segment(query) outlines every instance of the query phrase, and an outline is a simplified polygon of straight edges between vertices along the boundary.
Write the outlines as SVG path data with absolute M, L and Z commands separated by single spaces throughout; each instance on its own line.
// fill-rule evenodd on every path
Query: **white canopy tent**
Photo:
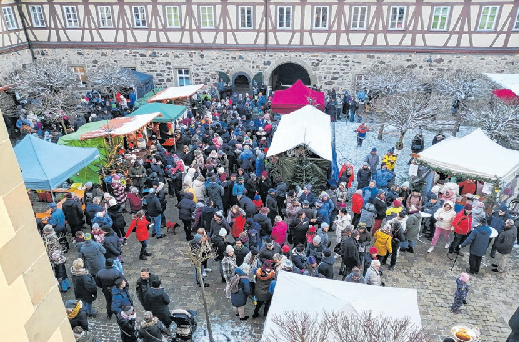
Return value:
M 268 157 L 284 152 L 304 144 L 313 152 L 323 158 L 332 161 L 332 137 L 330 117 L 318 109 L 310 105 L 304 107 L 289 114 L 283 115 L 280 121 L 267 154 Z
M 519 172 L 519 151 L 511 150 L 505 148 L 491 140 L 480 128 L 466 136 L 461 138 L 451 138 L 434 145 L 420 153 L 420 160 L 431 166 L 459 173 L 467 174 L 489 179 L 501 179 L 505 184 L 511 181 Z
M 270 333 L 277 334 L 279 328 L 273 321 L 273 317 L 277 315 L 281 316 L 288 312 L 305 312 L 315 317 L 323 316 L 323 309 L 327 312 L 345 312 L 349 314 L 361 314 L 370 310 L 376 316 L 382 315 L 386 317 L 399 318 L 409 317 L 411 323 L 420 329 L 421 321 L 417 299 L 417 289 L 411 289 L 388 287 L 380 287 L 312 277 L 282 271 L 278 275 L 272 302 L 264 325 L 263 342 Z M 329 337 L 329 341 L 320 342 L 333 342 Z
M 192 95 L 198 91 L 206 85 L 200 84 L 202 85 L 192 85 L 177 87 L 169 87 L 161 91 L 155 95 L 151 97 L 148 101 L 149 103 L 154 102 L 166 100 L 173 100 L 179 98 L 188 97 Z
M 519 96 L 519 74 L 497 74 L 485 73 L 485 75 L 491 79 L 493 81 L 497 83 L 504 88 L 512 91 L 517 95 Z

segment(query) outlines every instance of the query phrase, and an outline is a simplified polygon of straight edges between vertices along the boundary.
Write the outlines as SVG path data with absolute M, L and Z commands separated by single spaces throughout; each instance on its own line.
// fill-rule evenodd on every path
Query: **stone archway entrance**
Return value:
M 302 66 L 298 64 L 289 62 L 278 65 L 272 72 L 270 79 L 270 84 L 273 90 L 281 90 L 286 89 L 295 83 L 299 79 L 306 85 L 311 85 L 311 79 L 309 74 L 307 70 Z
M 244 97 L 246 93 L 251 94 L 251 81 L 250 77 L 246 74 L 241 72 L 234 75 L 232 84 L 233 88 L 233 92 L 237 92 L 235 93 L 240 94 Z

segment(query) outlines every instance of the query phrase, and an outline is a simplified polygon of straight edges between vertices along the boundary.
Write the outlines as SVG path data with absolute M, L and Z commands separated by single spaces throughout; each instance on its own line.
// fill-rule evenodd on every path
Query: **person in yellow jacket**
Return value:
M 394 200 L 391 207 L 389 207 L 386 211 L 386 215 L 393 218 L 398 216 L 398 212 L 399 214 L 403 209 L 400 201 L 396 200 Z
M 385 156 L 383 157 L 382 162 L 383 163 L 385 163 L 388 170 L 390 171 L 394 171 L 396 164 L 397 158 L 397 154 L 395 154 L 395 149 L 393 146 L 392 148 L 388 150 Z
M 376 247 L 378 252 L 377 257 L 378 260 L 383 260 L 383 257 L 388 254 L 392 253 L 391 236 L 390 234 L 391 230 L 390 224 L 386 224 L 383 228 L 378 230 L 374 235 L 374 247 Z

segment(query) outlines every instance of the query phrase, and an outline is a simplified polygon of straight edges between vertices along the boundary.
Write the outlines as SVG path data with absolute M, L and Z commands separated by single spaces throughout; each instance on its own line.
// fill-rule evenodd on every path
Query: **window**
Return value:
M 111 7 L 109 6 L 98 6 L 99 23 L 99 27 L 104 28 L 109 28 L 113 27 L 113 21 Z
M 177 72 L 178 86 L 183 86 L 190 85 L 190 74 L 189 69 L 177 69 Z
M 451 8 L 447 6 L 443 6 L 441 7 L 434 7 L 433 16 L 431 27 L 431 30 L 446 30 L 447 28 L 447 23 L 450 9 Z
M 253 21 L 252 16 L 253 10 L 252 6 L 240 6 L 239 9 L 239 28 L 243 29 L 248 28 L 253 28 Z
M 13 12 L 12 7 L 5 7 L 3 8 L 3 12 L 6 28 L 9 30 L 13 30 L 18 28 L 16 20 Z
M 77 78 L 77 85 L 78 87 L 82 87 L 86 86 L 86 82 L 85 67 L 75 66 L 73 68 L 72 66 L 72 71 L 76 74 Z
M 362 74 L 358 74 L 356 75 L 355 76 L 355 94 L 359 91 L 363 89 L 364 89 L 364 84 L 363 84 L 365 80 L 365 76 Z
M 38 5 L 36 6 L 29 6 L 29 10 L 31 17 L 32 23 L 34 27 L 44 27 L 46 26 L 45 21 L 43 15 L 42 7 Z
M 79 22 L 77 14 L 77 10 L 76 6 L 64 6 L 65 19 L 66 23 L 66 27 L 72 28 L 77 27 L 75 28 L 79 27 Z
M 145 7 L 143 6 L 133 6 L 134 28 L 135 27 L 147 27 L 146 14 Z
M 179 28 L 180 26 L 180 22 L 179 7 L 177 6 L 166 6 L 166 17 L 167 27 L 172 28 Z
M 478 29 L 479 30 L 493 30 L 495 25 L 497 15 L 498 11 L 498 6 L 483 6 L 481 13 Z
M 292 7 L 290 6 L 281 6 L 279 7 L 278 8 L 278 28 L 283 29 L 287 29 L 291 28 L 291 11 Z
M 404 23 L 406 12 L 406 7 L 401 6 L 403 7 L 391 7 L 390 25 L 389 28 L 392 29 L 404 29 Z
M 514 27 L 513 29 L 515 30 L 519 30 L 519 8 L 516 15 L 516 17 Z
M 324 29 L 328 28 L 328 6 L 317 6 L 315 7 L 314 8 L 314 28 L 317 28 Z
M 366 29 L 367 11 L 367 6 L 353 6 L 352 9 L 352 15 L 351 28 L 354 29 Z
M 201 6 L 200 8 L 201 24 L 201 28 L 214 28 L 214 16 L 213 7 L 211 6 Z

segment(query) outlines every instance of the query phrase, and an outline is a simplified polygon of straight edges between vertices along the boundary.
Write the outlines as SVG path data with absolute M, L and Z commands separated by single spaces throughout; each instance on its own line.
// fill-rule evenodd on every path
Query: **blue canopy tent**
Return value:
M 154 85 L 153 76 L 148 74 L 142 73 L 134 70 L 130 70 L 136 79 L 136 82 L 133 87 L 135 88 L 137 98 L 140 98 L 144 96 L 154 88 Z
M 71 147 L 47 142 L 32 135 L 27 135 L 24 139 L 17 144 L 14 148 L 15 153 L 22 172 L 22 176 L 27 188 L 34 190 L 54 190 L 67 179 L 84 168 L 100 156 L 97 148 L 91 148 Z

